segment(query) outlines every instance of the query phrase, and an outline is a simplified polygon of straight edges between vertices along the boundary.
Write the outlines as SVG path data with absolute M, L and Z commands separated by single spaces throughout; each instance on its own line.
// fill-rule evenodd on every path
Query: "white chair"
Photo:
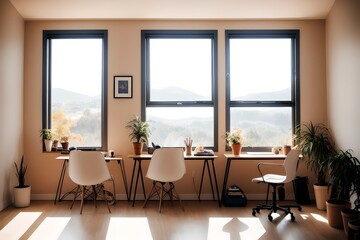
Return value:
M 300 150 L 291 150 L 282 164 L 270 163 L 258 163 L 258 169 L 261 176 L 256 178 L 252 179 L 252 182 L 261 183 L 265 183 L 272 187 L 272 204 L 270 205 L 264 204 L 266 205 L 258 205 L 253 209 L 252 214 L 254 216 L 259 213 L 261 209 L 266 209 L 270 210 L 268 217 L 269 221 L 273 221 L 272 213 L 278 210 L 284 211 L 286 215 L 291 213 L 291 221 L 295 221 L 295 218 L 293 214 L 290 209 L 292 207 L 297 207 L 301 212 L 301 207 L 298 205 L 293 205 L 281 206 L 277 205 L 276 196 L 276 187 L 285 183 L 290 182 L 296 178 L 296 173 L 300 152 Z M 261 168 L 263 166 L 279 166 L 285 170 L 285 175 L 271 174 L 266 174 L 264 175 Z
M 80 192 L 81 196 L 81 201 L 80 214 L 82 214 L 84 198 L 88 197 L 92 195 L 96 208 L 96 199 L 98 195 L 100 197 L 106 202 L 109 213 L 111 213 L 108 202 L 106 198 L 103 182 L 112 178 L 110 174 L 103 155 L 101 152 L 91 151 L 71 151 L 69 157 L 69 176 L 72 181 L 78 185 L 71 207 L 71 210 L 75 200 Z
M 182 210 L 184 210 L 182 205 L 179 196 L 176 192 L 173 182 L 178 180 L 182 178 L 186 172 L 185 165 L 184 157 L 184 153 L 182 148 L 160 148 L 155 150 L 150 161 L 150 162 L 146 177 L 153 180 L 153 186 L 151 190 L 144 203 L 143 207 L 145 207 L 149 199 L 157 194 L 159 197 L 159 212 L 161 212 L 162 200 L 168 195 L 171 201 L 173 198 L 178 199 Z M 169 186 L 166 189 L 166 184 Z

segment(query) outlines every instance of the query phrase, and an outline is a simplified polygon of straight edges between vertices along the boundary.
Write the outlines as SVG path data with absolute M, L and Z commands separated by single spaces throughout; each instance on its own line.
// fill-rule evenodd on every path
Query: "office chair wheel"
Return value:
M 252 212 L 253 217 L 254 216 L 256 216 L 256 211 L 254 209 Z
M 273 219 L 273 218 L 270 214 L 268 217 L 268 219 L 271 223 Z
M 292 213 L 291 215 L 291 221 L 294 222 L 295 222 L 295 217 Z
M 300 205 L 298 208 L 299 211 L 302 211 L 302 207 Z

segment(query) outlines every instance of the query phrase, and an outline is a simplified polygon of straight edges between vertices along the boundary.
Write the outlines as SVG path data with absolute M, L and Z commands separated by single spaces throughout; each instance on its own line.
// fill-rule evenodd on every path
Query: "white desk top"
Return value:
M 243 152 L 245 153 L 240 153 L 240 155 L 228 154 L 224 154 L 224 155 L 227 159 L 238 160 L 262 160 L 260 159 L 267 160 L 282 160 L 286 158 L 286 155 L 280 154 L 265 153 L 255 153 L 257 154 L 251 153 L 247 153 Z
M 109 161 L 122 160 L 122 157 L 120 156 L 115 156 L 113 157 L 105 157 L 105 161 Z M 55 159 L 60 160 L 69 160 L 69 155 L 62 155 L 60 156 L 59 156 Z
M 184 156 L 185 160 L 196 160 L 211 159 L 215 159 L 219 157 L 215 155 L 213 156 L 196 156 L 192 154 L 191 156 L 185 155 Z M 148 160 L 146 159 L 151 159 L 152 155 L 150 154 L 145 154 L 137 155 L 131 154 L 127 156 L 130 158 L 139 159 Z

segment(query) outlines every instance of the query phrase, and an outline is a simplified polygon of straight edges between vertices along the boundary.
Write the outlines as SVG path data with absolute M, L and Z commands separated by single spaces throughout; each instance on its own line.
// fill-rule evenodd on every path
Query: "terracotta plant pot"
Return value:
M 52 151 L 57 151 L 58 145 L 59 141 L 58 143 L 58 140 L 53 140 Z
M 69 146 L 69 142 L 61 142 L 62 148 L 64 150 L 68 150 Z
M 134 154 L 137 155 L 141 155 L 143 147 L 143 143 L 141 143 L 133 142 Z
M 334 199 L 336 200 L 331 199 L 326 201 L 327 213 L 328 223 L 331 227 L 338 228 L 343 228 L 343 222 L 341 212 L 342 209 L 350 208 L 351 205 L 349 201 L 343 200 L 339 199 L 341 200 Z
M 326 202 L 329 198 L 330 199 L 332 188 L 332 186 L 324 185 L 326 186 L 318 185 L 313 185 L 315 197 L 316 203 L 317 208 L 320 210 L 326 210 Z
M 360 229 L 360 220 L 351 220 L 351 222 L 350 220 L 348 224 L 349 230 L 348 235 L 349 235 L 348 239 L 359 239 L 355 236 L 359 237 Z
M 342 209 L 341 212 L 345 234 L 348 234 L 349 227 L 348 226 L 349 221 L 354 220 L 358 220 L 360 216 L 360 212 L 356 210 L 352 209 Z
M 232 146 L 232 153 L 235 155 L 240 155 L 241 150 L 242 146 L 241 144 L 232 144 L 231 148 Z

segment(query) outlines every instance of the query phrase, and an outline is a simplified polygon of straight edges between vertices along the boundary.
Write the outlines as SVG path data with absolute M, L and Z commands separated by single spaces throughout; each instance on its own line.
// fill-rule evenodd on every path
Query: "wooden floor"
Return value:
M 280 239 L 316 240 L 347 239 L 343 230 L 331 228 L 326 221 L 326 212 L 317 210 L 314 205 L 304 205 L 301 213 L 296 208 L 292 210 L 296 218 L 296 222 L 291 222 L 289 216 L 285 217 L 281 215 L 269 223 L 266 210 L 261 211 L 256 217 L 252 216 L 252 207 L 259 202 L 250 201 L 246 207 L 225 207 L 219 208 L 216 201 L 183 201 L 184 211 L 175 203 L 165 202 L 161 213 L 157 212 L 158 201 L 150 201 L 146 208 L 142 208 L 142 201 L 136 202 L 134 208 L 128 201 L 119 201 L 114 205 L 110 206 L 112 213 L 109 214 L 104 202 L 99 202 L 96 209 L 92 202 L 86 202 L 82 215 L 79 214 L 80 201 L 76 202 L 72 210 L 70 210 L 71 201 L 63 201 L 55 204 L 51 201 L 32 201 L 30 207 L 24 208 L 16 208 L 10 207 L 0 212 L 0 239 L 8 240 L 15 239 L 87 239 L 136 239 L 173 240 L 177 239 L 186 240 L 190 239 L 201 240 L 218 240 L 227 239 L 232 240 L 247 239 L 269 239 L 273 240 Z

